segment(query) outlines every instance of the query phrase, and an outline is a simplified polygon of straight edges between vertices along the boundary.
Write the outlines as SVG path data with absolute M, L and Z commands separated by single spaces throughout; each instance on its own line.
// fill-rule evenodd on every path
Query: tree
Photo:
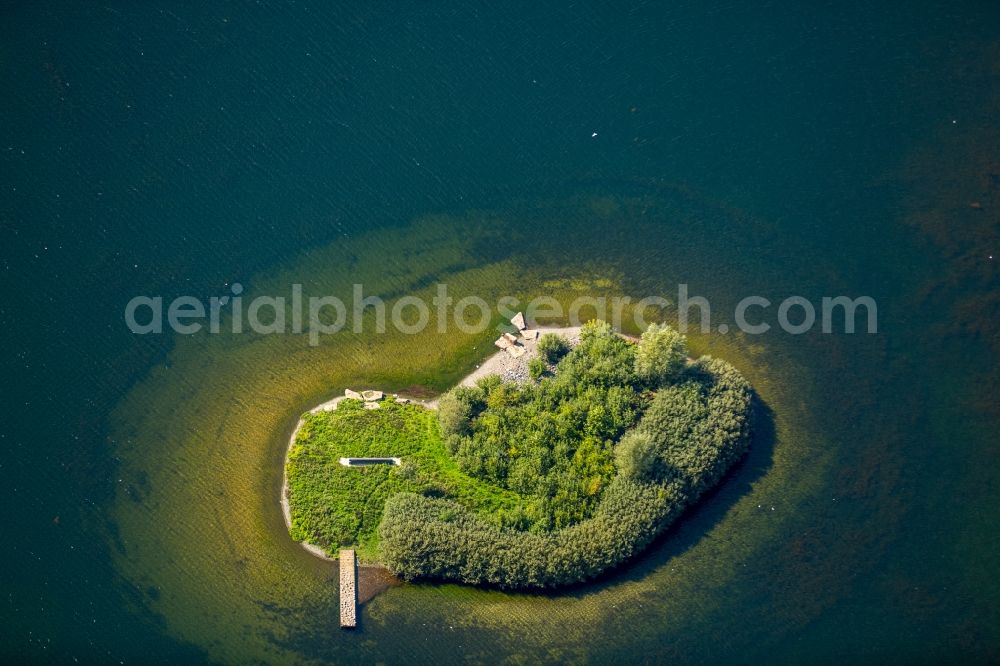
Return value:
M 684 368 L 687 355 L 686 337 L 666 325 L 650 324 L 637 346 L 635 362 L 635 372 L 639 379 L 651 386 L 659 386 L 677 375 Z
M 469 432 L 471 419 L 473 415 L 473 408 L 468 395 L 457 390 L 452 390 L 442 396 L 438 406 L 438 416 L 442 431 L 445 438 L 457 435 L 463 435 Z
M 542 359 L 549 364 L 555 364 L 570 351 L 569 343 L 562 337 L 554 333 L 545 333 L 539 340 L 537 344 L 538 351 Z
M 620 474 L 627 478 L 639 481 L 650 481 L 656 478 L 659 465 L 659 458 L 656 443 L 648 433 L 643 431 L 632 430 L 623 437 L 615 448 L 615 462 Z

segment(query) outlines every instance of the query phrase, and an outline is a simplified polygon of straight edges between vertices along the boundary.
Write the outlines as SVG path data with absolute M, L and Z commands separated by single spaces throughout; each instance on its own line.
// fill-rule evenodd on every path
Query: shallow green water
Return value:
M 997 271 L 984 256 L 1000 254 L 994 158 L 997 54 L 991 8 L 882 10 L 860 5 L 828 11 L 796 5 L 749 12 L 682 6 L 505 13 L 485 7 L 349 14 L 294 7 L 224 7 L 200 13 L 129 7 L 11 10 L 0 40 L 0 75 L 11 95 L 0 106 L 0 231 L 3 235 L 3 474 L 8 497 L 1 576 L 6 599 L 0 654 L 21 660 L 279 662 L 630 661 L 795 661 L 817 656 L 989 661 L 1000 650 L 996 536 Z M 430 296 L 441 281 L 456 295 L 674 295 L 679 282 L 712 302 L 713 321 L 726 322 L 742 296 L 872 295 L 879 303 L 878 335 L 695 335 L 692 348 L 731 360 L 751 380 L 767 409 L 749 459 L 725 484 L 636 562 L 600 582 L 549 595 L 511 594 L 434 583 L 391 586 L 363 603 L 359 632 L 337 630 L 336 566 L 310 556 L 286 537 L 278 503 L 284 450 L 298 413 L 352 385 L 441 391 L 488 353 L 492 335 L 336 335 L 316 349 L 297 336 L 130 336 L 121 318 L 123 306 L 135 294 L 222 294 L 237 280 L 251 293 L 284 293 L 296 281 L 315 293 L 348 294 L 356 281 L 372 293 Z M 386 582 L 366 571 L 365 597 Z
M 218 645 L 220 660 L 244 660 L 273 649 L 271 634 L 300 649 L 334 657 L 362 647 L 365 658 L 401 658 L 421 642 L 429 626 L 447 626 L 465 634 L 483 659 L 531 625 L 536 628 L 507 647 L 527 659 L 546 649 L 573 656 L 593 622 L 634 624 L 632 610 L 665 618 L 682 612 L 677 600 L 695 594 L 685 577 L 719 589 L 737 575 L 733 558 L 743 561 L 763 544 L 780 537 L 796 513 L 788 509 L 814 493 L 829 459 L 803 400 L 813 388 L 801 378 L 781 377 L 791 367 L 773 368 L 767 347 L 723 342 L 710 346 L 741 364 L 775 413 L 775 438 L 763 436 L 751 463 L 717 500 L 715 519 L 693 529 L 705 532 L 704 538 L 672 557 L 651 556 L 641 577 L 629 569 L 618 583 L 590 586 L 566 595 L 512 597 L 498 593 L 423 585 L 392 588 L 365 605 L 363 641 L 357 636 L 326 631 L 336 612 L 330 581 L 332 565 L 309 562 L 285 535 L 277 510 L 279 464 L 287 443 L 289 417 L 349 385 L 377 385 L 391 390 L 452 380 L 438 370 L 441 358 L 468 357 L 470 344 L 489 354 L 491 336 L 442 338 L 434 333 L 418 336 L 370 336 L 354 341 L 333 339 L 320 349 L 310 349 L 301 337 L 265 338 L 248 345 L 243 339 L 191 340 L 179 345 L 163 370 L 139 385 L 116 413 L 112 429 L 122 455 L 123 494 L 115 516 L 125 548 L 119 564 L 144 589 L 157 591 L 146 601 L 175 623 L 173 629 L 200 645 L 239 631 L 239 640 Z M 508 275 L 518 274 L 526 293 L 552 293 L 541 286 L 549 276 L 513 257 L 468 271 L 440 274 L 424 255 L 441 253 L 441 239 L 464 227 L 464 240 L 449 249 L 450 264 L 466 264 L 462 246 L 476 244 L 466 220 L 419 221 L 405 233 L 360 239 L 348 251 L 357 253 L 357 266 L 378 265 L 368 246 L 399 256 L 392 239 L 404 237 L 415 259 L 398 263 L 391 281 L 380 284 L 379 275 L 336 271 L 346 249 L 341 242 L 272 277 L 255 281 L 262 293 L 274 293 L 288 276 L 307 274 L 326 293 L 338 293 L 350 279 L 360 278 L 373 289 L 416 293 L 428 270 L 460 297 L 462 287 L 487 296 L 504 294 Z M 667 227 L 682 211 L 674 201 L 659 210 L 653 197 L 611 205 L 605 197 L 603 211 L 610 224 L 648 228 Z M 543 215 L 554 222 L 598 214 L 589 199 L 574 198 L 561 205 L 546 205 Z M 616 278 L 609 272 L 568 272 L 563 267 L 557 277 L 577 277 L 581 293 L 591 293 L 585 283 Z M 447 656 L 455 645 L 436 646 L 432 640 L 424 657 Z M 616 250 L 626 254 L 638 248 L 627 235 Z M 521 241 L 544 244 L 543 235 L 532 233 Z M 295 631 L 307 611 L 311 630 Z M 712 538 L 732 543 L 721 554 Z M 679 539 L 669 539 L 659 550 L 675 548 Z M 651 639 L 668 629 L 656 623 Z M 159 452 L 154 460 L 145 454 L 154 446 Z M 635 217 L 643 214 L 656 220 L 648 223 Z M 165 529 L 149 531 L 149 524 L 163 525 Z M 799 395 L 781 402 L 791 389 Z M 447 603 L 434 602 L 444 593 Z

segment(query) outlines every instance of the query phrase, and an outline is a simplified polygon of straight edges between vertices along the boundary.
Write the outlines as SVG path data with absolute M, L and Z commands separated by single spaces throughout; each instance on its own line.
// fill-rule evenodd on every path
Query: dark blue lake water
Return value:
M 998 8 L 990 3 L 771 3 L 755 6 L 692 3 L 574 3 L 566 8 L 465 3 L 342 8 L 298 3 L 217 4 L 210 8 L 128 3 L 8 5 L 0 22 L 0 336 L 0 471 L 6 496 L 0 562 L 0 652 L 10 661 L 537 661 L 800 661 L 810 657 L 989 662 L 1000 653 L 996 470 L 1000 392 L 995 374 L 1000 350 L 1000 169 Z M 633 565 L 596 584 L 554 595 L 523 595 L 426 584 L 392 587 L 364 604 L 359 633 L 337 631 L 335 568 L 303 553 L 284 533 L 276 501 L 285 442 L 296 415 L 349 384 L 442 387 L 486 353 L 460 346 L 430 358 L 416 342 L 331 340 L 326 352 L 292 341 L 253 343 L 132 335 L 122 313 L 133 295 L 222 295 L 234 281 L 260 288 L 302 282 L 335 291 L 360 280 L 396 294 L 418 293 L 439 280 L 492 294 L 518 274 L 526 292 L 593 287 L 632 295 L 671 294 L 684 282 L 724 313 L 742 296 L 872 296 L 879 304 L 878 334 L 695 335 L 691 344 L 736 363 L 753 382 L 773 414 L 773 429 L 733 478 Z

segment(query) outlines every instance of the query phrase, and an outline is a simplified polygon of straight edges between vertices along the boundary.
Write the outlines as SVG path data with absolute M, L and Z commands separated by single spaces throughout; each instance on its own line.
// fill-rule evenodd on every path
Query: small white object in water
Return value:
M 593 132 L 591 136 L 591 138 L 594 138 L 598 136 L 598 134 L 597 132 Z

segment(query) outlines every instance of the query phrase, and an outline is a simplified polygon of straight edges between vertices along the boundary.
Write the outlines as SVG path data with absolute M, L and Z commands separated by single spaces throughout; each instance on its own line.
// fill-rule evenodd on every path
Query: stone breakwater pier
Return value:
M 356 628 L 356 615 L 357 593 L 356 583 L 357 579 L 357 563 L 354 549 L 346 549 L 339 552 L 340 603 L 340 627 L 345 628 Z

